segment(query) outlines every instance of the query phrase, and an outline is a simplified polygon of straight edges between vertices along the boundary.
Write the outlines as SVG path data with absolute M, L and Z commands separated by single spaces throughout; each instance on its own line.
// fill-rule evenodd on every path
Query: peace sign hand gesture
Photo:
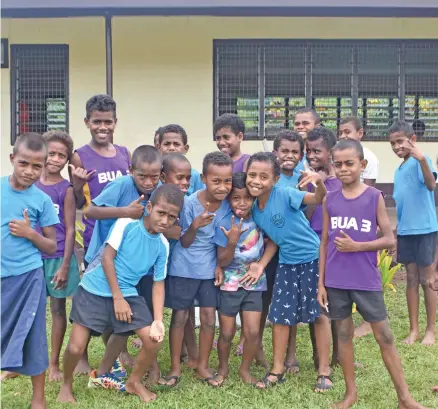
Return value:
M 25 238 L 29 238 L 33 231 L 28 214 L 28 210 L 24 208 L 23 215 L 24 219 L 22 220 L 17 220 L 15 219 L 10 222 L 8 226 L 11 233 L 13 235 L 17 237 Z
M 231 220 L 231 226 L 229 230 L 227 230 L 222 226 L 220 227 L 223 232 L 228 239 L 228 243 L 235 245 L 237 244 L 242 234 L 248 230 L 248 228 L 242 229 L 243 222 L 243 218 L 241 218 L 239 223 L 234 223 L 235 219 L 235 215 L 232 215 Z
M 415 142 L 411 141 L 410 139 L 406 139 L 404 143 L 403 144 L 403 148 L 407 150 L 412 157 L 419 161 L 421 161 L 424 159 L 424 155 L 417 146 Z
M 209 213 L 209 209 L 210 203 L 208 202 L 207 201 L 206 206 L 204 212 L 195 218 L 193 222 L 193 226 L 196 230 L 197 229 L 204 227 L 210 224 L 213 220 L 216 215 L 214 214 L 216 213 Z
M 304 170 L 301 171 L 302 175 L 302 178 L 297 186 L 298 188 L 302 188 L 306 187 L 309 183 L 313 185 L 315 188 L 322 183 L 323 183 L 321 176 L 321 175 L 314 171 L 305 163 L 304 164 Z
M 78 167 L 77 168 L 73 165 L 69 163 L 69 168 L 71 173 L 72 179 L 72 183 L 79 188 L 83 187 L 88 181 L 96 172 L 96 170 L 93 170 L 89 172 L 88 173 L 86 169 Z

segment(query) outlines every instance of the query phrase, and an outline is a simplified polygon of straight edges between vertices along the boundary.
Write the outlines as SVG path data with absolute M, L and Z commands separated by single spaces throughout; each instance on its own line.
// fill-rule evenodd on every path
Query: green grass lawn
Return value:
M 232 409 L 251 408 L 265 409 L 272 408 L 294 408 L 305 409 L 328 408 L 330 403 L 342 398 L 344 391 L 342 371 L 338 367 L 334 372 L 335 389 L 325 395 L 315 394 L 312 390 L 316 377 L 313 367 L 311 348 L 307 327 L 299 327 L 298 338 L 298 355 L 301 365 L 301 372 L 299 376 L 290 376 L 286 383 L 265 391 L 259 391 L 243 384 L 238 376 L 239 357 L 232 357 L 230 377 L 221 389 L 214 389 L 196 380 L 192 370 L 185 368 L 181 382 L 176 388 L 166 391 L 158 391 L 158 399 L 148 406 L 152 409 L 159 408 L 185 409 L 190 408 L 228 408 Z M 418 344 L 408 347 L 401 343 L 409 328 L 407 309 L 403 286 L 399 286 L 397 293 L 389 292 L 386 298 L 392 326 L 397 342 L 397 347 L 401 356 L 408 383 L 415 398 L 424 405 L 430 408 L 438 408 L 438 397 L 431 394 L 431 385 L 438 385 L 438 346 L 427 348 Z M 364 364 L 365 368 L 357 371 L 357 382 L 359 390 L 359 402 L 355 405 L 355 409 L 389 409 L 397 407 L 396 395 L 389 376 L 380 357 L 379 349 L 371 335 L 355 342 L 357 360 Z M 80 377 L 75 380 L 74 391 L 79 404 L 73 406 L 78 409 L 95 409 L 118 408 L 134 409 L 145 407 L 135 396 L 126 395 L 111 391 L 87 389 L 87 377 Z M 23 377 L 6 381 L 2 386 L 1 404 L 3 409 L 15 409 L 28 408 L 31 395 L 31 383 L 29 378 Z M 56 397 L 59 390 L 59 383 L 46 383 L 46 392 L 48 407 L 55 409 L 73 407 L 56 403 Z M 94 338 L 90 344 L 90 359 L 92 367 L 96 367 L 103 354 L 102 340 Z M 169 369 L 170 363 L 166 339 L 165 346 L 160 353 L 160 364 L 164 373 Z M 272 355 L 271 329 L 266 329 L 264 341 L 269 359 Z M 214 352 L 211 361 L 211 368 L 217 368 L 217 356 Z M 422 307 L 421 328 L 425 327 L 424 307 Z M 257 376 L 262 377 L 264 373 L 257 367 L 254 371 Z M 355 319 L 359 320 L 359 316 L 355 313 Z M 238 339 L 236 335 L 235 345 Z

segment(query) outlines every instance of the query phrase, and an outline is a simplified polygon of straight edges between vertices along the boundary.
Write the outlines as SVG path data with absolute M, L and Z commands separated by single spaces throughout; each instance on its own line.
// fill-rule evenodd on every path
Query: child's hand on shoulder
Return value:
M 198 216 L 193 220 L 193 226 L 196 230 L 200 228 L 204 227 L 210 224 L 213 220 L 216 214 L 214 213 L 209 213 L 209 205 L 211 205 L 207 202 L 204 212 Z
M 223 226 L 220 227 L 223 232 L 227 238 L 229 243 L 236 245 L 237 244 L 239 240 L 241 235 L 248 230 L 248 228 L 242 229 L 243 221 L 242 217 L 239 223 L 234 223 L 235 221 L 235 217 L 233 214 L 231 217 L 231 225 L 230 230 L 226 230 Z
M 251 263 L 248 270 L 244 276 L 240 279 L 240 283 L 248 286 L 256 284 L 259 279 L 263 273 L 264 269 L 262 265 L 256 262 L 255 263 Z
M 135 200 L 125 208 L 125 217 L 135 219 L 140 219 L 144 214 L 145 207 L 142 203 L 144 199 L 144 195 L 142 195 L 137 199 Z
M 341 237 L 335 237 L 334 242 L 338 251 L 343 252 L 356 252 L 360 251 L 360 244 L 351 239 L 351 237 L 347 235 L 344 231 L 340 230 Z
M 10 222 L 8 226 L 10 231 L 13 236 L 30 239 L 30 238 L 34 231 L 31 226 L 30 220 L 28 215 L 28 211 L 26 208 L 23 212 L 23 215 L 24 219 L 22 220 L 17 220 L 15 219 Z
M 150 329 L 149 336 L 153 341 L 157 342 L 161 342 L 164 340 L 165 330 L 165 329 L 163 321 L 159 320 L 154 320 L 152 324 Z
M 421 161 L 425 159 L 424 155 L 418 147 L 417 144 L 409 139 L 406 139 L 403 145 L 403 148 L 407 150 L 409 153 L 409 155 L 419 161 Z
M 300 172 L 302 173 L 302 178 L 299 183 L 297 187 L 299 188 L 303 188 L 307 187 L 308 184 L 312 184 L 315 188 L 323 183 L 323 181 L 320 174 L 314 171 L 305 163 L 304 166 L 304 170 Z
M 133 314 L 130 307 L 129 303 L 123 298 L 118 298 L 113 300 L 115 316 L 118 321 L 123 321 L 129 323 L 131 323 L 131 319 Z

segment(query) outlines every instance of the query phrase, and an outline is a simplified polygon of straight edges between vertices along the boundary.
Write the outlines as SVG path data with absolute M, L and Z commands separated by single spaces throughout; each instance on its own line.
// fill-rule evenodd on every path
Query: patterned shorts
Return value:
M 272 299 L 268 319 L 274 324 L 291 325 L 295 325 L 299 323 L 310 323 L 320 316 L 320 308 L 317 300 L 318 278 L 318 259 L 307 263 L 294 265 L 283 264 L 279 263 L 276 274 Z

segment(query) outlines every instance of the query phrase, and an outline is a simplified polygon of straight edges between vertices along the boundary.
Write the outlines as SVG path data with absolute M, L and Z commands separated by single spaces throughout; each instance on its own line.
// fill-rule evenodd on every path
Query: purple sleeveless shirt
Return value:
M 322 205 L 317 205 L 312 216 L 310 220 L 310 225 L 313 230 L 317 233 L 321 240 L 322 230 L 323 216 Z M 324 182 L 327 192 L 334 191 L 342 188 L 342 182 L 338 178 L 334 177 L 329 177 Z
M 244 165 L 247 160 L 250 156 L 251 155 L 246 154 L 242 154 L 242 156 L 238 159 L 235 161 L 233 161 L 232 167 L 232 171 L 233 173 L 244 172 Z
M 116 151 L 116 155 L 110 158 L 104 157 L 100 155 L 96 152 L 87 144 L 76 150 L 84 167 L 88 172 L 96 168 L 96 172 L 84 187 L 84 194 L 86 201 L 86 206 L 90 204 L 93 199 L 98 196 L 107 184 L 119 177 L 129 174 L 130 161 L 128 151 L 126 147 L 115 145 Z M 84 246 L 87 248 L 90 242 L 95 222 L 93 219 L 88 219 L 83 216 L 83 222 L 85 226 L 84 239 Z
M 377 237 L 377 210 L 381 191 L 369 186 L 361 195 L 353 199 L 345 198 L 341 189 L 327 193 L 326 199 L 326 207 L 330 219 L 328 235 L 328 244 L 325 277 L 325 286 L 331 288 L 354 290 L 377 291 L 382 291 L 381 275 L 377 265 L 377 251 L 346 253 L 338 251 L 334 243 L 334 239 L 340 236 L 341 229 L 355 241 L 360 242 L 374 241 Z
M 36 186 L 50 197 L 54 205 L 59 218 L 59 224 L 54 225 L 55 230 L 56 234 L 57 244 L 57 249 L 55 254 L 51 255 L 47 255 L 42 252 L 42 259 L 52 259 L 59 258 L 64 256 L 65 242 L 65 238 L 64 209 L 64 202 L 66 193 L 71 184 L 68 180 L 63 179 L 63 180 L 53 185 L 46 185 L 38 180 L 35 184 Z

